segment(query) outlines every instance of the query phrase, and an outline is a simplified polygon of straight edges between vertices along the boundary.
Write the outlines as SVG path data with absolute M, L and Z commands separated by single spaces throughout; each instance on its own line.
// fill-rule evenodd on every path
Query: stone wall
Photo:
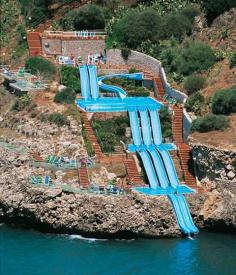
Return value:
M 185 103 L 188 97 L 186 94 L 182 92 L 172 88 L 168 82 L 167 79 L 165 72 L 163 68 L 161 68 L 160 75 L 161 76 L 165 91 L 168 95 L 176 99 L 178 102 Z M 185 108 L 184 107 L 183 114 L 183 137 L 186 142 L 190 133 L 191 128 L 192 120 L 188 114 Z
M 73 40 L 64 40 L 48 38 L 42 38 L 42 46 L 43 52 L 44 54 L 55 55 L 59 55 L 70 56 L 72 55 L 76 57 L 79 55 L 81 55 L 83 61 L 87 63 L 87 56 L 90 54 L 99 54 L 104 51 L 105 47 L 105 41 L 104 39 L 96 40 L 77 40 L 79 39 Z M 49 47 L 46 46 L 48 45 Z
M 152 57 L 142 53 L 135 51 L 131 51 L 131 53 L 129 57 L 127 62 L 125 62 L 121 54 L 121 50 L 115 49 L 111 49 L 107 50 L 107 63 L 109 63 L 117 65 L 125 65 L 132 66 L 138 69 L 139 68 L 144 69 L 142 70 L 150 71 L 154 74 L 158 75 L 161 67 L 161 63 L 159 61 Z
M 225 150 L 221 150 L 216 148 L 201 144 L 196 143 L 190 140 L 190 144 L 192 148 L 192 154 L 194 159 L 195 169 L 196 175 L 199 180 L 206 181 L 212 181 L 216 182 L 218 180 L 223 181 L 221 180 L 227 181 L 236 182 L 236 152 L 232 151 Z

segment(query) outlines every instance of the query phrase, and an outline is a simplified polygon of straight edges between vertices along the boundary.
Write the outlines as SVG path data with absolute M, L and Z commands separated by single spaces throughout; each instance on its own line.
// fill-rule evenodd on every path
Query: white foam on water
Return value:
M 69 237 L 68 235 L 69 239 L 76 239 L 83 240 L 91 242 L 102 241 L 107 241 L 107 239 L 102 239 L 92 238 L 88 238 L 84 237 L 81 235 L 69 235 Z

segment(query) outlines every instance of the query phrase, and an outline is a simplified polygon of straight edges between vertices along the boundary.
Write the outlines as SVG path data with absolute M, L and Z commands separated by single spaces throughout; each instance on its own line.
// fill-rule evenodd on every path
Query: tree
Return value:
M 65 30 L 69 29 L 80 30 L 88 30 L 103 29 L 105 28 L 105 24 L 107 19 L 110 18 L 110 14 L 106 8 L 98 6 L 99 5 L 86 5 L 76 10 L 73 10 L 67 13 L 65 17 L 60 21 L 62 25 Z
M 209 69 L 215 62 L 215 57 L 214 52 L 209 45 L 200 42 L 196 42 L 192 41 L 193 42 L 184 43 L 183 47 L 175 61 L 175 65 L 179 73 L 183 74 L 184 75 L 189 75 L 195 72 L 200 72 Z
M 61 66 L 60 70 L 61 82 L 61 83 L 67 87 L 71 88 L 73 90 L 77 93 L 79 93 L 81 88 L 80 85 L 79 73 L 78 69 L 70 66 Z
M 160 32 L 161 24 L 161 20 L 159 16 L 155 10 L 149 9 L 142 11 L 137 10 L 139 9 L 133 9 L 128 12 L 125 16 L 118 21 L 114 27 L 113 35 L 117 40 L 119 42 L 123 45 L 132 48 L 137 48 L 144 41 L 150 40 L 153 41 L 158 40 L 158 35 Z
M 234 7 L 236 7 L 236 0 L 202 0 L 202 7 L 205 9 L 206 13 L 206 17 L 209 24 L 211 24 L 214 19 L 221 14 L 230 9 Z
M 55 75 L 56 71 L 55 65 L 51 62 L 44 58 L 39 56 L 35 56 L 27 59 L 25 64 L 25 68 L 28 70 L 33 74 L 39 74 L 43 76 L 45 78 L 51 78 Z

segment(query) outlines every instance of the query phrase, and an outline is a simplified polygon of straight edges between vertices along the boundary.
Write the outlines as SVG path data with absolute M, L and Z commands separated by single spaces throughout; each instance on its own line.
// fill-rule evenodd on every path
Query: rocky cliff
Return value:
M 59 186 L 54 188 L 35 186 L 30 183 L 28 179 L 32 172 L 36 173 L 38 168 L 31 167 L 29 161 L 26 156 L 20 160 L 17 154 L 13 156 L 11 153 L 2 148 L 0 162 L 0 170 L 1 174 L 0 183 L 0 222 L 13 223 L 19 225 L 24 225 L 51 232 L 68 233 L 81 234 L 85 236 L 104 237 L 109 238 L 118 237 L 122 238 L 141 237 L 173 237 L 180 236 L 180 232 L 177 225 L 170 202 L 166 197 L 146 197 L 136 193 L 127 194 L 118 196 L 114 195 L 98 195 L 86 193 L 72 193 L 67 191 L 63 191 Z M 212 183 L 204 186 L 205 191 L 188 197 L 191 211 L 195 221 L 200 228 L 207 228 L 213 230 L 218 230 L 235 232 L 236 224 L 235 212 L 236 207 L 235 192 L 235 186 L 228 186 L 228 182 L 221 181 L 218 183 Z

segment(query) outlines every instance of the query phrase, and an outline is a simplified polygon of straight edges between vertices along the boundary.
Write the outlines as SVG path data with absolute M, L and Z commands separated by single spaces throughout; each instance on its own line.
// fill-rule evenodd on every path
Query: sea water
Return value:
M 0 228 L 0 275 L 82 275 L 91 275 L 95 274 L 102 275 L 125 274 L 129 275 L 134 274 L 158 274 L 162 275 L 177 274 L 179 275 L 186 274 L 190 275 L 195 274 L 231 275 L 236 274 L 236 236 L 224 234 L 202 232 L 195 238 L 157 239 L 146 240 L 142 239 L 136 240 L 107 240 L 87 239 L 77 235 L 67 235 L 45 234 L 32 230 L 27 230 L 12 228 L 2 225 Z

